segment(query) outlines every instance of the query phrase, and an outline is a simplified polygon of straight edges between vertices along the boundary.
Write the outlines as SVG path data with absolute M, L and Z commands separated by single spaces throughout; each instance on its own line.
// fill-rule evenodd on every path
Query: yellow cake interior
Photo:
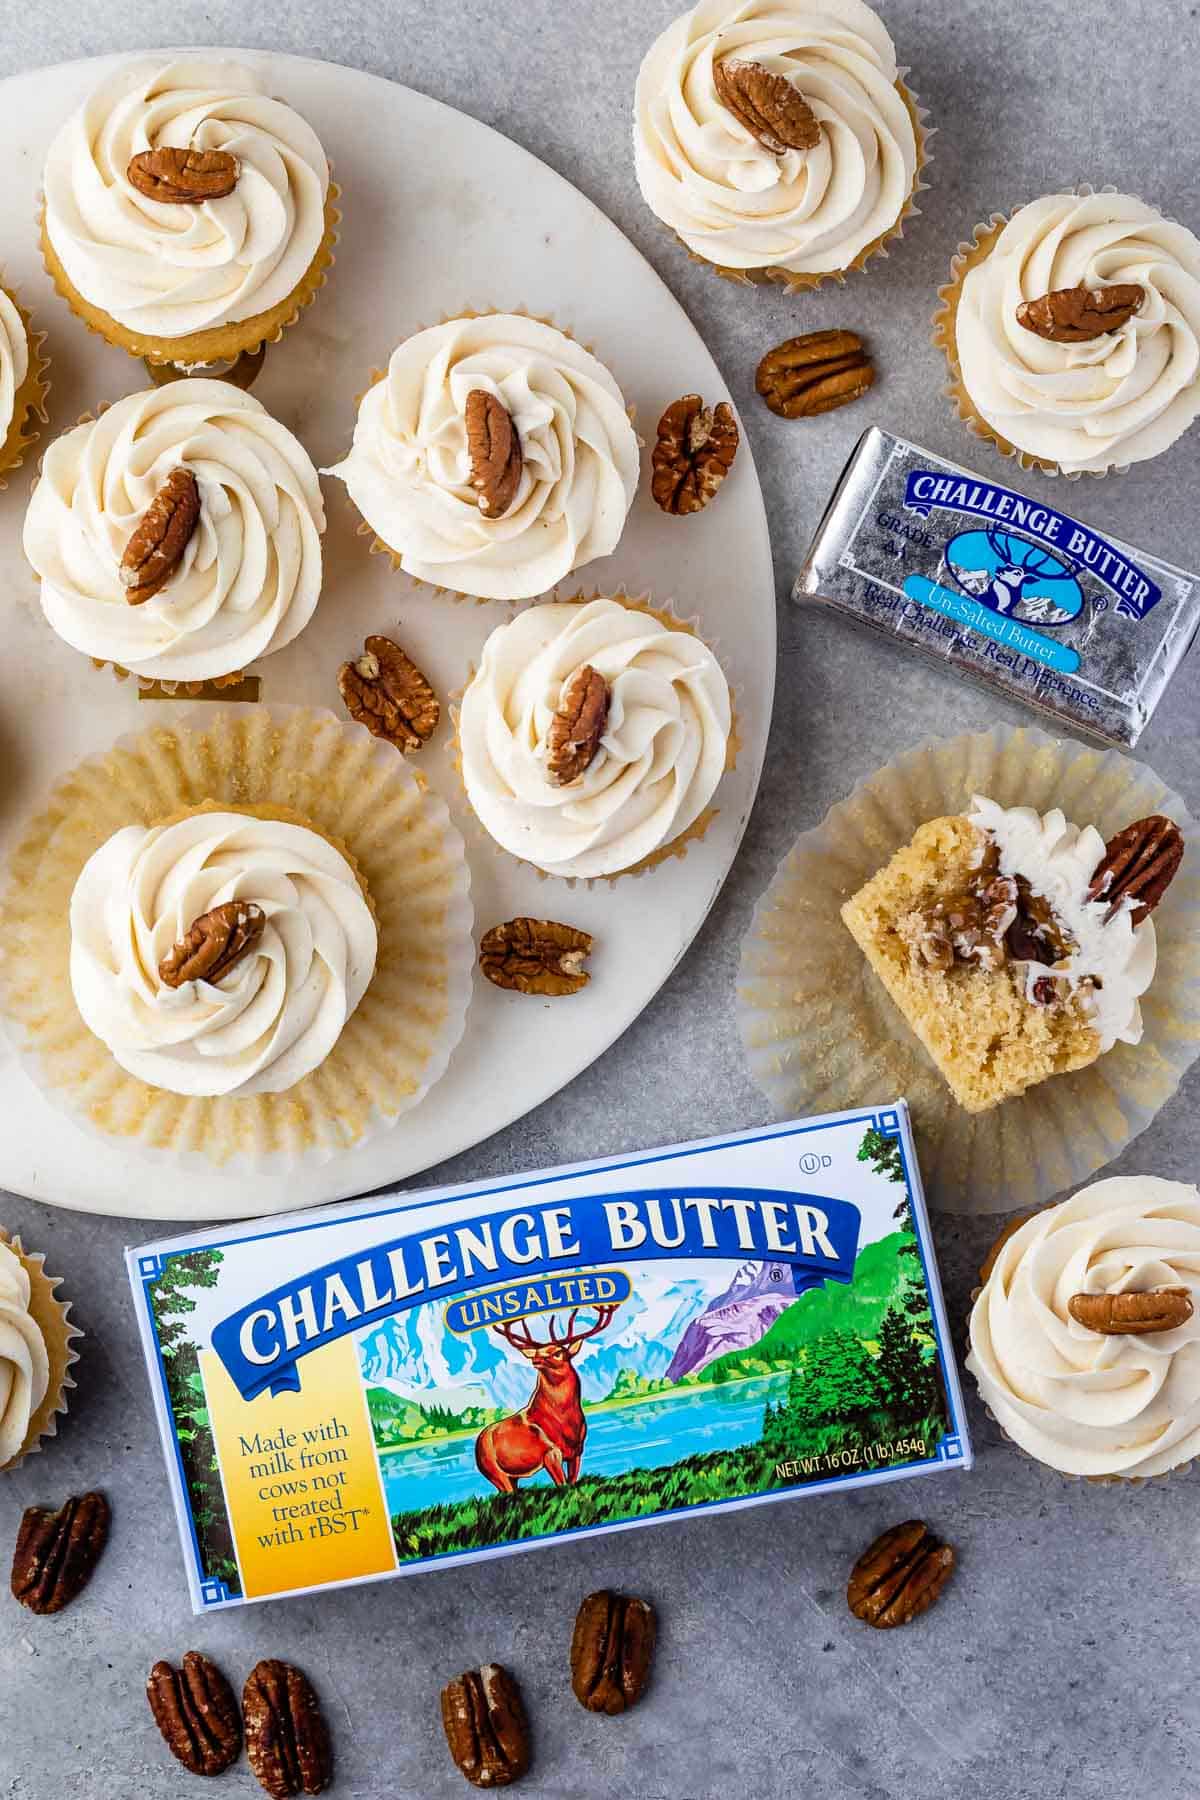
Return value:
M 842 907 L 842 918 L 874 971 L 965 1110 L 982 1113 L 1053 1075 L 1088 1066 L 1100 1056 L 1101 1041 L 1074 996 L 1052 1007 L 1033 1003 L 1026 997 L 1026 965 L 1009 961 L 994 970 L 958 960 L 948 969 L 928 966 L 914 946 L 924 917 L 931 908 L 963 892 L 976 877 L 987 839 L 966 817 L 952 816 L 929 821 Z

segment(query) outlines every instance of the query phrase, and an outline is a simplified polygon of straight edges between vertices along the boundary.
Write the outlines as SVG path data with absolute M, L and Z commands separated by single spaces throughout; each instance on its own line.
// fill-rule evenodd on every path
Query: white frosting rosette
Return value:
M 29 370 L 29 345 L 25 324 L 13 299 L 4 289 L 0 287 L 0 448 L 4 447 L 15 420 L 18 394 L 25 384 Z
M 42 610 L 57 633 L 79 651 L 148 679 L 200 681 L 234 673 L 292 641 L 312 617 L 321 589 L 324 510 L 318 474 L 299 441 L 255 399 L 225 381 L 185 379 L 127 397 L 58 438 L 47 450 L 25 520 L 23 550 L 41 580 Z M 119 571 L 125 547 L 173 469 L 191 470 L 200 492 L 200 517 L 177 569 L 159 591 L 141 605 L 130 605 Z
M 539 595 L 576 569 L 616 548 L 640 475 L 638 444 L 619 387 L 603 363 L 558 329 L 523 315 L 497 313 L 454 319 L 411 336 L 392 353 L 386 373 L 361 400 L 350 453 L 328 472 L 341 478 L 369 528 L 405 571 L 423 582 L 488 599 L 524 599 Z M 514 498 L 501 518 L 485 518 L 471 483 L 465 411 L 470 392 L 481 389 L 499 400 L 511 417 L 521 446 L 522 472 Z
M 969 1368 L 977 1379 L 982 1399 L 1004 1432 L 1027 1453 L 1066 1475 L 1126 1479 L 1163 1475 L 1200 1453 L 1200 1194 L 1194 1186 L 1144 1175 L 1102 1180 L 1026 1221 L 1000 1247 L 971 1314 Z M 1196 1311 L 1178 1328 L 1140 1335 L 1105 1335 L 1084 1326 L 1068 1313 L 1075 1294 L 1113 1294 L 1166 1287 L 1187 1288 Z
M 610 597 L 582 603 L 549 603 L 533 607 L 491 634 L 461 704 L 458 734 L 467 799 L 487 832 L 506 850 L 550 874 L 590 879 L 629 871 L 682 837 L 701 819 L 727 765 L 733 718 L 728 683 L 714 654 L 696 635 Z M 557 785 L 547 768 L 547 734 L 567 681 L 584 665 L 597 671 L 608 685 L 609 711 L 597 751 L 583 774 L 567 785 Z
M 938 335 L 961 381 L 960 412 L 975 417 L 1008 448 L 1068 474 L 1101 473 L 1152 457 L 1171 445 L 1200 413 L 1200 239 L 1134 196 L 1104 192 L 1050 195 L 1019 208 L 1007 222 L 997 220 L 955 259 L 955 280 L 944 293 L 949 316 L 939 320 Z M 1050 341 L 1017 322 L 1017 307 L 1057 289 L 1134 283 L 1144 290 L 1142 305 L 1120 328 L 1079 344 Z
M 0 1468 L 14 1459 L 23 1448 L 33 1417 L 47 1396 L 50 1375 L 49 1360 L 42 1330 L 30 1312 L 31 1280 L 18 1254 L 0 1237 Z
M 728 272 L 767 271 L 783 276 L 814 277 L 845 271 L 899 223 L 913 194 L 924 149 L 901 85 L 894 45 L 878 14 L 860 0 L 704 0 L 660 35 L 641 65 L 635 94 L 634 139 L 636 173 L 643 196 L 658 218 L 675 231 L 692 253 Z M 817 119 L 821 135 L 816 146 L 774 154 L 718 99 L 713 65 L 726 60 L 753 62 L 793 82 Z
M 195 1096 L 283 1093 L 324 1062 L 365 992 L 374 970 L 378 943 L 375 921 L 354 870 L 343 855 L 316 832 L 294 823 L 213 809 L 151 830 L 133 824 L 113 835 L 84 865 L 71 899 L 70 980 L 79 1013 L 124 1069 L 153 1087 Z M 258 943 L 215 982 L 199 979 L 168 986 L 158 966 L 200 916 L 230 902 L 254 903 L 266 916 Z
M 289 106 L 269 96 L 255 71 L 235 63 L 189 58 L 164 62 L 159 57 L 123 66 L 106 78 L 63 125 L 50 146 L 44 172 L 46 242 L 79 296 L 130 332 L 172 340 L 255 317 L 279 306 L 301 285 L 325 238 L 329 170 L 323 149 L 313 130 Z M 128 163 L 142 152 L 169 147 L 225 152 L 236 159 L 239 174 L 232 193 L 195 204 L 166 203 L 146 196 L 128 180 Z

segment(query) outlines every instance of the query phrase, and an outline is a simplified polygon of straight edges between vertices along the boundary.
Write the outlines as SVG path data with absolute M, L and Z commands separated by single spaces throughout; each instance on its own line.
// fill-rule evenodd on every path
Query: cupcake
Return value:
M 525 315 L 494 313 L 456 318 L 413 335 L 393 351 L 388 368 L 361 399 L 350 454 L 327 473 L 340 477 L 379 547 L 390 552 L 394 565 L 423 582 L 480 598 L 518 600 L 539 596 L 578 568 L 616 548 L 640 475 L 638 442 L 615 379 L 597 359 L 560 330 Z
M 696 634 L 672 619 L 608 597 L 537 605 L 493 632 L 484 645 L 480 665 L 463 696 L 457 725 L 462 772 L 468 800 L 483 827 L 500 847 L 546 873 L 571 878 L 614 877 L 679 851 L 708 826 L 712 798 L 729 760 L 734 731 L 729 687 L 716 657 Z
M 276 339 L 313 297 L 331 262 L 337 216 L 326 156 L 314 132 L 289 106 L 268 96 L 257 73 L 236 63 L 191 58 L 138 60 L 111 73 L 57 132 L 45 161 L 42 248 L 48 272 L 74 312 L 108 341 L 153 363 L 192 366 L 234 359 Z
M 191 378 L 128 396 L 55 440 L 46 451 L 24 525 L 24 553 L 39 577 L 42 611 L 60 637 L 87 656 L 149 681 L 184 685 L 238 677 L 247 665 L 287 645 L 311 619 L 321 589 L 324 512 L 318 474 L 299 441 L 252 397 L 224 381 Z
M 968 815 L 933 819 L 842 907 L 842 919 L 903 1017 L 928 1052 L 961 1107 L 983 1113 L 1054 1075 L 1087 1067 L 1118 1042 L 1138 1044 L 1143 1034 L 1140 1000 L 1155 976 L 1155 928 L 1149 918 L 1183 859 L 1183 838 L 1177 826 L 1161 816 L 1135 822 L 1108 845 L 1095 829 L 1070 824 L 1058 808 L 1043 815 L 1026 806 L 1006 807 L 977 794 Z
M 22 1063 L 47 1094 L 87 1127 L 141 1149 L 273 1169 L 314 1154 L 322 1161 L 392 1123 L 439 1079 L 463 1030 L 474 960 L 464 847 L 445 809 L 388 745 L 319 711 L 256 706 L 227 711 L 207 707 L 124 741 L 66 776 L 17 844 L 0 910 L 0 1005 Z
M 48 364 L 41 355 L 42 334 L 31 334 L 29 315 L 20 306 L 14 294 L 0 285 L 0 490 L 6 485 L 6 476 L 19 466 L 26 451 L 36 439 L 34 420 L 45 421 L 44 403 L 49 390 L 47 378 Z
M 1101 1480 L 1133 1480 L 1168 1474 L 1200 1453 L 1200 1219 L 1200 1193 L 1190 1184 L 1139 1175 L 1102 1180 L 1009 1229 L 990 1258 L 970 1317 L 968 1369 L 974 1374 L 984 1403 L 1005 1434 L 1031 1457 L 1066 1475 Z
M 900 230 L 912 204 L 925 154 L 925 135 L 914 101 L 904 85 L 891 38 L 877 14 L 861 0 L 703 0 L 661 34 L 641 64 L 634 98 L 635 167 L 642 195 L 657 218 L 678 236 L 693 255 L 729 277 L 803 289 L 858 268 Z
M 260 813 L 204 807 L 160 827 L 128 826 L 115 833 L 86 861 L 70 901 L 70 983 L 80 1017 L 123 1068 L 151 1088 L 204 1098 L 286 1092 L 325 1062 L 366 991 L 375 967 L 379 937 L 367 894 L 346 854 L 307 825 Z
M 974 243 L 960 246 L 935 324 L 935 336 L 950 362 L 952 397 L 963 420 L 1005 454 L 1016 454 L 1022 465 L 1067 474 L 1102 474 L 1154 456 L 1174 443 L 1200 412 L 1200 239 L 1141 200 L 1121 193 L 1051 194 L 977 229 Z
M 16 1467 L 46 1437 L 55 1435 L 58 1414 L 66 1412 L 65 1392 L 75 1385 L 67 1372 L 78 1356 L 71 1343 L 82 1334 L 69 1322 L 70 1305 L 55 1297 L 59 1279 L 46 1276 L 42 1255 L 25 1252 L 19 1237 L 11 1237 L 0 1229 L 0 1472 Z

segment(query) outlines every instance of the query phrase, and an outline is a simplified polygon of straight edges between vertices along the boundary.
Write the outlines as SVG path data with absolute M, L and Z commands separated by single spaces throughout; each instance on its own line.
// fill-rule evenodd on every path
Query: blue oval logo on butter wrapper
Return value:
M 1081 612 L 1085 601 L 1075 565 L 1060 552 L 1053 552 L 1012 531 L 994 529 L 971 529 L 953 536 L 945 546 L 944 557 L 949 575 L 962 591 L 999 615 L 1050 628 L 1068 623 Z

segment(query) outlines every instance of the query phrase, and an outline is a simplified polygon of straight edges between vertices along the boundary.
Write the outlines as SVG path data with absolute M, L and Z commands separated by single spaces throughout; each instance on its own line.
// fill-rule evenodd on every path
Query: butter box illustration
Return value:
M 195 1611 L 505 1554 L 568 1537 L 970 1465 L 971 1456 L 906 1110 L 902 1103 L 508 1178 L 385 1197 L 163 1240 L 126 1253 Z

